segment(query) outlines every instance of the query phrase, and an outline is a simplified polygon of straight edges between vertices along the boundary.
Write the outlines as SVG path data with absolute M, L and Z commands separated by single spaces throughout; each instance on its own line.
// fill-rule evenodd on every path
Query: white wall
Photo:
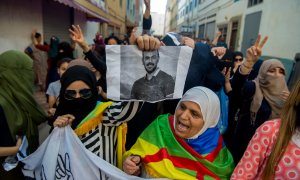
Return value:
M 0 0 L 0 25 L 1 29 L 0 34 L 0 53 L 4 52 L 4 51 L 13 49 L 23 51 L 31 42 L 31 31 L 35 28 L 43 35 L 42 18 L 42 7 L 41 0 L 28 0 L 24 1 L 16 0 Z
M 245 12 L 247 8 L 247 5 L 248 1 L 244 1 L 242 0 L 235 2 L 234 2 L 230 0 L 222 0 L 218 6 L 220 7 L 216 17 L 216 25 L 219 26 L 223 24 L 227 24 L 228 26 L 227 37 L 226 41 L 228 45 L 229 43 L 231 32 L 231 22 L 233 18 L 237 17 L 241 17 L 241 21 L 239 21 L 239 34 L 237 35 L 237 39 L 238 39 L 236 47 L 239 49 L 241 48 L 243 36 L 244 26 Z M 217 27 L 216 32 L 218 29 Z
M 218 6 L 220 7 L 217 13 L 216 22 L 217 25 L 224 24 L 228 23 L 228 35 L 230 35 L 231 29 L 230 22 L 233 17 L 241 16 L 242 17 L 240 22 L 238 38 L 238 50 L 240 50 L 243 38 L 245 19 L 246 15 L 257 12 L 262 11 L 262 14 L 259 32 L 262 36 L 269 36 L 269 38 L 263 49 L 263 55 L 267 55 L 287 58 L 294 59 L 295 53 L 300 52 L 300 19 L 300 0 L 291 0 L 287 1 L 277 0 L 264 0 L 264 2 L 258 5 L 253 6 L 249 8 L 247 7 L 248 1 L 241 0 L 234 3 L 230 0 L 220 0 Z M 230 36 L 226 39 L 229 40 Z
M 99 31 L 99 24 L 98 22 L 94 22 L 88 21 L 86 19 L 86 14 L 79 11 L 75 10 L 74 17 L 74 24 L 79 25 L 80 25 L 81 28 L 83 32 L 85 39 L 88 44 L 92 44 L 94 43 L 93 40 L 95 38 L 95 34 Z M 76 58 L 84 57 L 82 51 L 79 46 L 76 46 L 75 53 L 74 53 Z
M 165 18 L 164 14 L 160 14 L 155 12 L 151 12 L 152 24 L 152 25 L 151 29 L 154 30 L 154 35 L 164 35 L 164 18 Z
M 266 44 L 263 50 L 263 55 L 269 55 L 294 59 L 295 54 L 300 51 L 300 0 L 290 0 L 286 1 L 278 0 L 266 0 L 263 2 L 268 3 L 263 8 L 260 30 L 260 34 L 269 36 L 268 42 Z
M 75 24 L 79 24 L 82 30 L 86 40 L 88 44 L 92 44 L 94 43 L 93 40 L 95 38 L 95 34 L 99 31 L 99 23 L 97 22 L 87 21 L 86 18 L 86 14 L 79 11 L 75 10 L 74 17 L 74 22 Z

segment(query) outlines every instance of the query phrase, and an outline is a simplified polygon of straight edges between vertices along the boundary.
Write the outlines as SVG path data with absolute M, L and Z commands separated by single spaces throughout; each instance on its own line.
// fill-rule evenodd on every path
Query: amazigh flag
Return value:
M 140 136 L 135 144 L 129 151 L 125 153 L 124 158 L 132 154 L 139 155 L 141 156 L 145 169 L 146 173 L 152 177 L 163 178 L 191 180 L 194 179 L 229 179 L 234 167 L 233 159 L 230 153 L 224 144 L 221 135 L 219 135 L 217 146 L 210 152 L 206 154 L 199 154 L 194 150 L 182 139 L 174 135 L 173 120 L 173 116 L 165 115 L 161 115 L 150 125 L 148 126 Z

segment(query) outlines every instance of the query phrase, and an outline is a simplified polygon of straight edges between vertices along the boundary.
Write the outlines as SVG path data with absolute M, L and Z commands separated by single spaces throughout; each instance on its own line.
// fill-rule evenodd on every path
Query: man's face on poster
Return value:
M 157 67 L 157 65 L 159 61 L 159 56 L 158 51 L 144 51 L 143 54 L 143 64 L 145 68 L 145 70 L 149 73 L 151 73 L 155 71 Z

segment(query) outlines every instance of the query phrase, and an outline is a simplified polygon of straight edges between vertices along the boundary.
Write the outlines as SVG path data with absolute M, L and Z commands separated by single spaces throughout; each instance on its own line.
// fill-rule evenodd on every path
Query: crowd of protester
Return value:
M 60 42 L 59 37 L 52 36 L 49 45 L 41 42 L 41 34 L 34 30 L 31 36 L 33 43 L 22 52 L 11 50 L 0 54 L 0 162 L 4 165 L 0 167 L 0 179 L 23 179 L 21 162 L 13 170 L 7 171 L 5 166 L 9 157 L 13 157 L 17 154 L 22 142 L 22 137 L 26 135 L 29 145 L 29 155 L 38 148 L 38 125 L 46 121 L 53 128 L 60 128 L 70 125 L 86 148 L 109 163 L 122 169 L 125 173 L 141 177 L 179 179 L 203 179 L 207 178 L 222 179 L 300 179 L 300 140 L 299 136 L 300 116 L 300 81 L 296 70 L 292 74 L 293 85 L 288 84 L 284 66 L 279 59 L 260 60 L 264 48 L 269 38 L 258 35 L 256 43 L 247 49 L 246 54 L 229 50 L 221 32 L 217 32 L 215 39 L 211 41 L 206 37 L 198 41 L 174 32 L 167 33 L 159 39 L 151 36 L 150 0 L 145 0 L 146 11 L 143 16 L 143 33 L 138 35 L 138 27 L 133 27 L 121 41 L 114 33 L 105 38 L 99 32 L 95 35 L 94 44 L 89 45 L 86 41 L 79 25 L 73 25 L 69 30 L 72 43 Z M 193 49 L 182 98 L 151 103 L 138 101 L 114 101 L 107 98 L 105 45 L 136 45 L 140 50 L 147 51 L 157 50 L 162 46 L 187 46 Z M 124 157 L 118 157 L 116 146 L 118 128 L 127 123 L 127 132 Z M 44 112 L 33 97 L 35 87 L 44 92 L 48 103 L 47 113 Z M 77 45 L 83 52 L 84 59 L 74 59 L 74 50 Z M 106 179 L 105 174 L 101 174 L 101 179 Z M 299 62 L 299 52 L 295 59 Z M 123 158 L 123 164 L 117 161 Z

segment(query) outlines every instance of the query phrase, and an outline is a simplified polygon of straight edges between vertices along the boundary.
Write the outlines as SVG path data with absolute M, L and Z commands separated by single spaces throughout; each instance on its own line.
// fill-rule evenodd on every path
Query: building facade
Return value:
M 0 39 L 0 53 L 10 49 L 14 49 L 23 51 L 31 42 L 31 33 L 34 28 L 43 35 L 44 41 L 49 43 L 51 36 L 55 35 L 62 41 L 70 42 L 69 33 L 68 29 L 70 28 L 72 24 L 77 24 L 81 26 L 86 40 L 89 44 L 92 44 L 96 33 L 101 33 L 103 37 L 107 37 L 113 33 L 117 36 L 122 39 L 127 32 L 127 27 L 141 26 L 142 22 L 143 8 L 143 0 L 29 0 L 25 1 L 15 0 L 0 0 L 0 24 L 1 28 Z
M 127 33 L 130 33 L 133 27 L 137 27 L 142 26 L 143 8 L 143 0 L 127 0 L 126 5 L 127 3 L 126 10 L 126 23 Z
M 126 20 L 125 15 L 126 17 L 126 0 L 116 0 L 112 1 L 110 0 L 106 0 L 108 14 L 107 15 L 107 19 L 108 17 L 109 21 L 106 25 L 106 29 L 105 27 L 103 28 L 107 30 L 106 31 L 106 37 L 111 35 L 112 34 L 120 38 L 123 38 L 126 33 L 126 23 L 125 25 Z
M 271 56 L 282 57 L 293 59 L 295 53 L 299 52 L 300 46 L 299 42 L 300 38 L 297 34 L 300 23 L 298 19 L 300 16 L 300 0 L 294 0 L 285 1 L 277 0 L 177 0 L 178 8 L 170 9 L 173 16 L 168 20 L 167 24 L 172 24 L 172 22 L 177 22 L 176 31 L 194 38 L 208 38 L 212 41 L 217 31 L 221 31 L 226 40 L 226 42 L 230 50 L 239 50 L 245 53 L 246 49 L 253 44 L 258 34 L 265 36 L 269 36 L 269 39 L 263 50 L 263 54 Z

